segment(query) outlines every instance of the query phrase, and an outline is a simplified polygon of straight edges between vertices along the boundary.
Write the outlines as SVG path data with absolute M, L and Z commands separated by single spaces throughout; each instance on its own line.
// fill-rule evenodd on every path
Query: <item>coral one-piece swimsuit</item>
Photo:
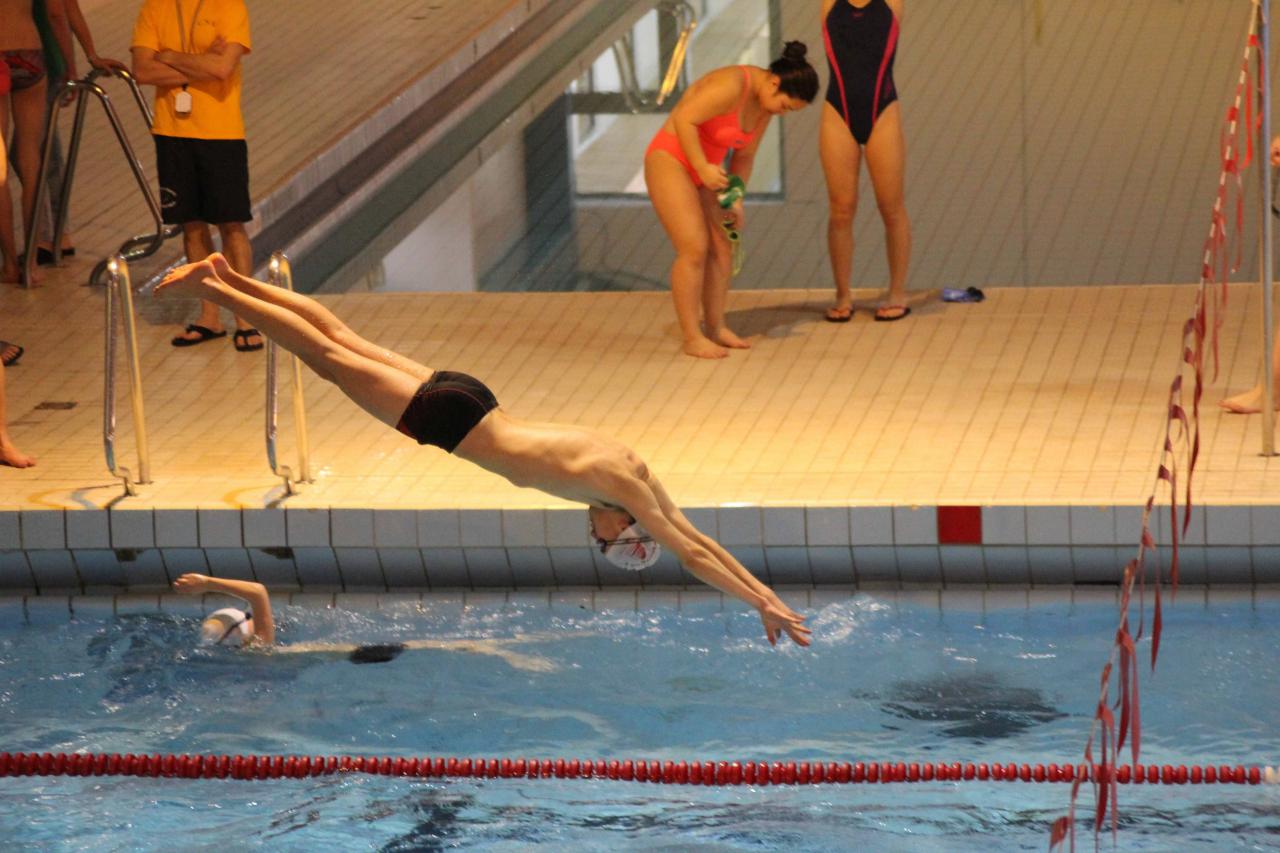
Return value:
M 733 111 L 714 116 L 697 126 L 699 141 L 708 163 L 722 164 L 729 150 L 741 149 L 752 143 L 756 136 L 756 128 L 749 133 L 741 127 L 739 117 L 750 90 L 750 77 L 748 69 L 740 65 L 744 79 L 744 88 L 739 102 Z M 653 138 L 646 151 L 646 157 L 655 150 L 665 151 L 680 162 L 696 186 L 701 187 L 703 183 L 682 149 L 678 136 L 673 132 L 666 130 L 664 125 Z

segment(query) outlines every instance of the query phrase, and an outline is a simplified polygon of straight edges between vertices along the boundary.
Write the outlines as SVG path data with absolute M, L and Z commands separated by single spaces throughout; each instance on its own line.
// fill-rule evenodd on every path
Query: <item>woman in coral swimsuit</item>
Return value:
M 904 144 L 893 72 L 904 0 L 824 0 L 822 7 L 822 30 L 831 73 L 820 127 L 820 154 L 829 193 L 828 243 L 837 301 L 825 314 L 830 322 L 847 322 L 852 317 L 851 277 L 853 249 L 853 221 L 857 202 L 860 162 L 864 153 L 885 230 L 890 280 L 888 298 L 875 312 L 876 321 L 898 320 L 910 313 L 906 298 L 906 281 L 911 248 L 911 229 L 904 202 Z
M 727 186 L 729 173 L 749 182 L 755 152 L 771 117 L 802 108 L 814 100 L 819 84 L 816 72 L 805 58 L 806 46 L 799 42 L 787 42 L 782 56 L 767 69 L 751 66 L 732 66 L 711 71 L 689 87 L 649 146 L 644 160 L 646 184 L 655 209 L 677 252 L 671 271 L 672 292 L 686 354 L 706 358 L 722 358 L 728 354 L 726 347 L 743 348 L 750 346 L 725 325 L 725 305 L 731 274 L 731 246 L 720 223 L 729 214 L 739 230 L 743 224 L 741 200 L 727 214 L 720 207 L 715 194 Z M 723 162 L 731 150 L 732 154 L 727 173 Z

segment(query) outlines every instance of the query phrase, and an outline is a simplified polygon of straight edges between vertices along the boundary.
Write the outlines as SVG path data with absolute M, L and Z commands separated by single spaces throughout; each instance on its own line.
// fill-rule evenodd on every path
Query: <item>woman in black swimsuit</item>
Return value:
M 232 310 L 299 358 L 373 416 L 424 444 L 432 444 L 521 485 L 588 505 L 591 536 L 610 561 L 625 568 L 645 568 L 656 556 L 655 543 L 667 548 L 698 578 L 758 610 L 771 643 L 784 633 L 802 646 L 810 643 L 802 619 L 723 548 L 692 525 L 634 452 L 612 439 L 579 427 L 519 420 L 502 411 L 491 391 L 475 378 L 455 372 L 436 371 L 362 339 L 316 300 L 237 274 L 217 252 L 205 260 L 173 270 L 156 288 L 156 296 L 180 295 L 205 299 Z
M 829 194 L 828 242 L 837 303 L 825 313 L 829 322 L 848 322 L 853 314 L 850 289 L 853 249 L 853 222 L 857 201 L 860 162 L 864 152 L 885 229 L 890 278 L 888 298 L 875 312 L 876 321 L 898 320 L 910 313 L 906 299 L 906 283 L 911 247 L 911 230 L 903 198 L 904 144 L 893 72 L 904 0 L 824 0 L 822 8 L 824 42 L 831 72 L 821 123 L 820 154 Z

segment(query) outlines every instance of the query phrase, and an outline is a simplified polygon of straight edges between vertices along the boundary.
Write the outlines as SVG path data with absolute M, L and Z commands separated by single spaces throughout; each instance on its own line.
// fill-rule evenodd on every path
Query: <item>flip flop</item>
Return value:
M 216 332 L 208 328 L 198 324 L 188 324 L 184 331 L 196 333 L 199 337 L 192 339 L 185 338 L 181 336 L 174 337 L 171 341 L 171 345 L 175 347 L 187 347 L 197 345 L 206 341 L 227 336 L 225 331 Z
M 54 262 L 54 254 L 51 248 L 37 247 L 37 253 L 36 255 L 37 265 L 42 266 L 52 265 Z M 64 248 L 61 253 L 62 257 L 74 257 L 76 253 L 74 247 Z
M 852 318 L 854 312 L 852 306 L 844 309 L 833 306 L 824 313 L 824 318 L 827 322 L 838 323 L 848 323 Z M 843 311 L 848 312 L 843 316 L 832 316 L 832 312 L 838 312 Z
M 250 352 L 264 349 L 264 343 L 261 342 L 254 344 L 249 343 L 249 337 L 255 335 L 261 338 L 261 333 L 256 329 L 251 328 L 236 330 L 233 336 L 233 343 L 236 350 L 240 352 Z
M 911 308 L 905 305 L 897 304 L 886 304 L 878 307 L 874 317 L 875 321 L 880 322 L 892 322 L 900 320 L 911 314 Z M 902 313 L 892 316 L 881 315 L 881 311 L 901 309 Z
M 17 363 L 25 351 L 23 347 L 4 340 L 0 340 L 0 353 L 13 349 L 12 353 L 0 356 L 0 363 L 7 367 Z

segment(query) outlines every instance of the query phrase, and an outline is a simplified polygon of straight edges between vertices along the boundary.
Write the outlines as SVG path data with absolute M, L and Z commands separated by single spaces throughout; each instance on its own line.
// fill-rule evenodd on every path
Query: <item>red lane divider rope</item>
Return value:
M 1069 764 L 850 762 L 759 762 L 501 758 L 238 755 L 193 754 L 19 753 L 0 752 L 0 776 L 129 776 L 252 780 L 311 777 L 346 773 L 427 778 L 464 778 L 591 779 L 713 786 L 982 781 L 1070 783 L 1086 781 L 1128 784 L 1280 784 L 1280 769 L 1268 766 L 1216 765 L 1119 765 L 1113 773 L 1108 765 Z

